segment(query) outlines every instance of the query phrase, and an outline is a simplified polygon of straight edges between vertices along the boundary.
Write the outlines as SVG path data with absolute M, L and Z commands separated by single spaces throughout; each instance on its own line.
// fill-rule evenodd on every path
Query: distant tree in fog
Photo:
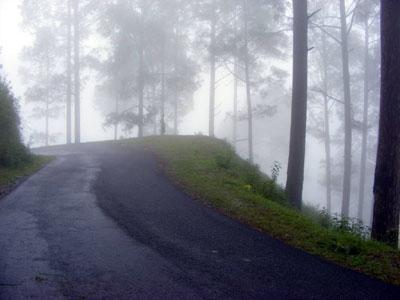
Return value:
M 125 129 L 132 129 L 137 125 L 139 136 L 144 135 L 151 125 L 151 132 L 164 134 L 171 127 L 173 133 L 177 134 L 179 121 L 181 113 L 186 113 L 191 106 L 193 94 L 197 87 L 197 66 L 190 52 L 190 41 L 188 35 L 188 25 L 190 21 L 187 11 L 188 1 L 176 0 L 167 2 L 163 1 L 137 2 L 123 1 L 109 2 L 101 11 L 99 32 L 111 43 L 104 60 L 98 62 L 101 70 L 100 75 L 104 85 L 119 87 L 122 92 L 115 90 L 116 95 L 112 99 L 119 99 L 119 103 L 108 119 L 125 124 Z M 168 120 L 172 120 L 172 127 L 168 125 Z
M 33 37 L 34 41 L 32 46 L 26 48 L 22 56 L 26 63 L 37 66 L 31 70 L 24 65 L 25 78 L 30 84 L 26 96 L 32 102 L 38 103 L 42 101 L 49 102 L 49 108 L 36 107 L 37 114 L 46 116 L 46 125 L 49 118 L 57 118 L 61 110 L 52 108 L 54 103 L 65 103 L 66 113 L 66 140 L 69 144 L 72 140 L 72 110 L 74 106 L 75 134 L 75 142 L 80 143 L 80 98 L 81 82 L 80 77 L 82 39 L 88 36 L 88 24 L 85 20 L 96 1 L 92 0 L 70 0 L 66 1 L 60 0 L 40 0 L 34 1 L 24 0 L 20 7 L 23 20 L 22 25 Z M 50 100 L 43 100 L 42 93 L 49 94 L 45 98 Z M 43 87 L 45 81 L 44 76 L 48 83 Z M 53 88 L 50 82 L 54 82 Z M 75 62 L 72 64 L 72 57 Z M 71 102 L 74 96 L 74 103 Z M 29 52 L 35 52 L 28 55 Z M 48 138 L 45 139 L 48 144 Z
M 253 107 L 252 97 L 259 95 L 264 98 L 263 93 L 268 87 L 269 78 L 279 73 L 276 68 L 268 64 L 271 58 L 282 58 L 285 53 L 287 24 L 286 26 L 284 16 L 287 7 L 285 2 L 249 0 L 236 0 L 234 1 L 220 1 L 219 22 L 214 49 L 218 64 L 229 70 L 234 77 L 233 122 L 234 128 L 233 141 L 237 140 L 237 124 L 240 119 L 247 121 L 248 150 L 250 162 L 254 160 L 253 121 L 254 115 L 261 116 L 269 115 L 274 108 L 265 103 L 261 106 Z M 238 82 L 243 82 L 246 93 L 246 104 L 247 110 L 245 119 L 240 115 L 237 108 Z M 266 114 L 260 114 L 263 110 Z
M 27 87 L 25 94 L 26 101 L 35 104 L 32 117 L 44 119 L 44 144 L 48 146 L 51 138 L 50 127 L 50 119 L 57 119 L 62 111 L 65 93 L 63 89 L 65 79 L 64 75 L 61 71 L 61 63 L 60 59 L 61 50 L 57 35 L 57 24 L 36 23 L 35 27 L 31 29 L 34 31 L 34 41 L 32 46 L 26 47 L 21 55 L 21 59 L 26 63 L 20 70 Z

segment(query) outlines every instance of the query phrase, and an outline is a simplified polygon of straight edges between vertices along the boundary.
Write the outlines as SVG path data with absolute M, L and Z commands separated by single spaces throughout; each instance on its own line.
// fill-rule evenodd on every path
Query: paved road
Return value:
M 192 200 L 172 185 L 160 172 L 154 159 L 141 148 L 132 149 L 110 144 L 94 144 L 70 148 L 62 147 L 49 149 L 41 152 L 56 154 L 58 158 L 25 182 L 15 191 L 0 202 L 0 299 L 269 299 L 395 299 L 400 297 L 400 289 L 386 285 L 357 273 L 344 269 L 297 250 L 219 214 Z

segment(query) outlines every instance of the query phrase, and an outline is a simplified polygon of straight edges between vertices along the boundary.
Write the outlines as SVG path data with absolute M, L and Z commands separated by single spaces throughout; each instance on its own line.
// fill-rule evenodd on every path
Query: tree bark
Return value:
M 139 71 L 138 78 L 138 114 L 139 118 L 138 125 L 138 137 L 143 137 L 143 135 L 144 129 L 143 131 L 144 123 L 144 73 L 144 62 L 143 60 L 144 58 L 142 46 L 140 46 L 139 53 L 139 68 L 138 73 Z
M 74 82 L 75 86 L 74 90 L 75 104 L 74 102 L 75 116 L 75 143 L 79 144 L 81 141 L 80 115 L 80 31 L 79 8 L 79 0 L 74 0 Z
M 144 23 L 143 25 L 144 20 L 145 2 L 141 0 L 140 10 L 139 35 L 139 45 L 138 54 L 139 58 L 138 77 L 138 134 L 138 138 L 143 137 L 144 129 L 144 44 L 143 46 L 144 40 L 143 32 L 144 28 Z
M 253 139 L 253 118 L 252 105 L 251 92 L 250 69 L 249 63 L 248 42 L 248 5 L 247 0 L 244 0 L 244 44 L 245 42 L 244 49 L 244 58 L 245 70 L 246 92 L 247 104 L 248 126 L 248 144 L 249 160 L 252 164 L 254 162 Z
M 344 91 L 344 113 L 345 117 L 344 124 L 345 129 L 344 162 L 343 191 L 341 216 L 348 218 L 349 216 L 351 185 L 352 159 L 352 110 L 350 86 L 350 79 L 348 47 L 348 31 L 345 0 L 340 0 L 341 33 L 342 62 Z
M 378 148 L 374 187 L 374 210 L 372 230 L 372 238 L 389 244 L 398 248 L 400 207 L 400 100 L 400 86 L 397 81 L 400 76 L 400 2 L 395 0 L 381 0 L 381 51 L 382 55 L 381 70 L 381 101 Z
M 238 134 L 237 135 L 238 129 L 238 80 L 237 76 L 238 68 L 238 60 L 236 56 L 234 59 L 234 86 L 234 91 L 233 100 L 234 104 L 233 115 L 233 144 L 236 150 L 237 146 Z
M 166 133 L 165 113 L 165 41 L 163 38 L 162 45 L 162 56 L 161 75 L 161 107 L 160 126 L 161 126 L 160 131 L 161 135 L 165 135 Z
M 118 120 L 114 125 L 114 140 L 116 141 L 118 138 L 118 129 L 119 125 Z M 119 112 L 119 98 L 120 97 L 116 96 L 115 101 L 115 112 L 117 116 Z
M 363 113 L 362 136 L 361 161 L 360 166 L 360 178 L 359 191 L 358 214 L 358 219 L 363 221 L 363 211 L 365 190 L 366 172 L 367 152 L 368 134 L 369 94 L 369 29 L 368 18 L 365 18 L 365 22 L 364 27 L 365 31 L 364 66 L 364 104 Z
M 323 90 L 324 96 L 324 121 L 325 149 L 326 171 L 326 189 L 327 211 L 330 215 L 332 211 L 331 207 L 332 205 L 332 193 L 331 170 L 331 149 L 330 126 L 329 104 L 328 91 L 328 72 L 327 59 L 328 61 L 327 52 L 326 35 L 323 31 L 322 36 L 322 40 L 323 46 L 322 44 L 323 68 Z
M 235 47 L 234 54 L 234 84 L 233 89 L 234 87 L 233 96 L 233 136 L 232 136 L 234 148 L 237 149 L 238 131 L 238 75 L 239 69 L 238 58 L 238 54 L 237 37 L 238 33 L 237 14 L 237 9 L 235 9 L 234 24 Z
M 50 109 L 50 85 L 51 87 L 50 78 L 50 63 L 49 52 L 47 49 L 46 56 L 46 94 L 45 113 L 45 146 L 49 146 L 49 127 Z
M 293 13 L 294 17 L 293 26 L 293 80 L 292 103 L 290 142 L 287 177 L 286 190 L 289 201 L 296 207 L 300 209 L 302 205 L 302 199 L 304 175 L 305 150 L 306 142 L 307 105 L 308 65 L 308 25 L 307 0 L 293 0 Z
M 209 134 L 210 138 L 215 136 L 215 91 L 216 65 L 215 48 L 216 30 L 216 14 L 215 10 L 216 8 L 216 4 L 215 0 L 213 0 L 213 10 L 211 18 L 210 46 L 209 52 L 210 58 L 210 83 L 209 116 Z
M 72 14 L 71 1 L 69 0 L 67 2 L 67 52 L 66 56 L 67 72 L 67 80 L 66 103 L 66 140 L 67 144 L 71 144 L 72 140 L 72 67 L 71 63 L 72 53 Z

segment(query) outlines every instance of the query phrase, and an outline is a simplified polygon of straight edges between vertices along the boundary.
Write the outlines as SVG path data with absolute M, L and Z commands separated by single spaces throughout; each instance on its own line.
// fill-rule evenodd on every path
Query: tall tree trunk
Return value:
M 173 90 L 174 96 L 174 135 L 178 135 L 179 115 L 179 100 L 178 83 L 177 81 L 179 77 L 178 76 L 178 61 L 177 52 L 174 52 L 174 69 L 175 77 Z M 179 17 L 176 18 L 178 18 L 176 26 L 175 34 L 176 42 L 175 46 L 177 50 L 179 47 L 179 42 L 178 44 L 180 31 L 179 28 Z
M 72 67 L 71 63 L 72 53 L 72 12 L 71 1 L 69 0 L 67 2 L 67 53 L 66 57 L 67 71 L 67 80 L 66 103 L 66 140 L 67 144 L 71 144 L 72 140 Z
M 138 125 L 138 137 L 143 137 L 144 117 L 144 60 L 143 62 L 144 56 L 142 46 L 140 46 L 139 53 L 139 68 L 138 73 L 139 71 L 138 78 L 138 114 L 139 118 Z
M 50 85 L 51 87 L 50 78 L 50 60 L 49 53 L 47 50 L 46 55 L 46 82 L 46 94 L 45 113 L 45 146 L 49 146 L 49 127 L 50 109 Z
M 75 101 L 74 105 L 75 113 L 75 143 L 79 144 L 81 142 L 80 121 L 80 31 L 79 0 L 74 0 L 74 82 L 75 86 L 74 91 Z
M 252 164 L 254 162 L 253 139 L 253 116 L 252 107 L 251 92 L 250 69 L 249 63 L 248 42 L 248 5 L 247 0 L 244 0 L 244 44 L 245 42 L 244 49 L 244 58 L 245 70 L 246 92 L 247 103 L 248 131 L 248 144 L 249 160 Z
M 344 159 L 343 193 L 341 215 L 344 217 L 349 217 L 350 200 L 351 192 L 351 183 L 352 161 L 352 110 L 350 86 L 349 58 L 348 51 L 348 29 L 346 17 L 346 7 L 345 0 L 340 0 L 341 31 L 342 64 L 343 73 L 344 95 L 344 110 L 345 118 L 344 122 L 345 132 Z
M 233 144 L 236 150 L 237 147 L 238 133 L 238 80 L 237 76 L 238 68 L 238 60 L 236 56 L 235 55 L 234 62 L 234 91 L 233 100 L 234 104 L 233 115 Z
M 166 133 L 165 111 L 165 39 L 163 39 L 162 44 L 162 56 L 161 75 L 161 107 L 160 126 L 160 131 L 161 135 L 165 135 Z
M 46 104 L 45 121 L 45 146 L 49 146 L 49 112 L 49 97 L 47 96 L 46 100 Z
M 144 44 L 143 46 L 144 40 L 144 15 L 146 8 L 145 6 L 147 2 L 142 0 L 140 4 L 139 38 L 139 51 L 138 55 L 139 57 L 138 80 L 138 119 L 139 117 L 138 124 L 138 137 L 143 137 L 144 129 L 144 71 Z
M 178 94 L 177 89 L 178 88 L 174 87 L 175 91 L 174 89 L 174 135 L 178 135 Z
M 362 132 L 362 142 L 360 170 L 359 198 L 358 207 L 358 219 L 363 221 L 363 211 L 365 190 L 366 172 L 367 151 L 368 135 L 368 130 L 369 90 L 369 29 L 368 18 L 365 18 L 365 23 L 364 25 L 365 29 L 364 70 L 364 100 Z
M 400 1 L 390 0 L 383 0 L 381 3 L 381 51 L 382 55 L 381 70 L 381 102 L 379 132 L 379 138 L 374 188 L 374 210 L 372 230 L 372 237 L 377 240 L 387 243 L 395 247 L 398 247 L 400 207 L 400 99 L 400 86 L 397 79 L 400 78 L 400 36 L 399 32 L 400 24 Z
M 119 124 L 117 120 L 114 125 L 114 140 L 116 141 L 118 138 L 118 130 Z M 119 98 L 120 97 L 116 96 L 115 101 L 115 114 L 118 115 L 119 111 Z
M 157 101 L 158 99 L 156 89 L 157 88 L 156 84 L 152 84 L 151 95 L 151 97 L 155 107 L 155 110 L 153 120 L 153 135 L 157 135 L 158 131 L 158 122 L 157 118 L 158 112 L 159 107 L 157 107 L 158 101 Z
M 216 14 L 215 10 L 216 8 L 216 4 L 215 0 L 213 0 L 213 10 L 211 20 L 210 44 L 209 54 L 210 56 L 210 95 L 209 104 L 209 136 L 214 138 L 215 134 L 215 97 L 216 81 L 215 83 L 216 77 L 216 63 L 215 50 L 216 28 Z
M 307 0 L 293 0 L 293 13 L 294 17 L 293 26 L 293 80 L 292 103 L 290 142 L 286 190 L 290 202 L 296 207 L 300 209 L 302 205 L 302 199 L 304 175 L 305 150 L 306 142 L 307 105 L 308 65 L 308 25 Z
M 237 36 L 238 35 L 237 16 L 237 9 L 235 9 L 234 24 L 235 45 L 234 56 L 234 84 L 233 89 L 234 87 L 233 100 L 233 137 L 232 135 L 233 143 L 235 150 L 237 147 L 238 133 L 238 70 L 239 72 L 238 57 Z
M 326 190 L 327 210 L 328 214 L 331 214 L 332 208 L 331 210 L 332 204 L 332 193 L 331 170 L 331 149 L 330 126 L 329 104 L 328 91 L 328 68 L 327 63 L 328 59 L 327 52 L 326 35 L 323 31 L 322 36 L 322 40 L 323 44 L 322 47 L 323 55 L 322 53 L 323 59 L 323 76 L 324 110 L 324 121 L 325 149 L 326 171 Z

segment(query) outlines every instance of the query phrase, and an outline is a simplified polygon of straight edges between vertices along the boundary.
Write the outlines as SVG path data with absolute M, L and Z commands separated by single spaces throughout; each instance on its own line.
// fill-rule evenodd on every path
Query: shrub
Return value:
M 8 83 L 2 78 L 0 78 L 0 155 L 0 167 L 15 167 L 31 159 L 29 152 L 21 142 L 20 127 L 20 120 L 18 114 L 17 101 Z

